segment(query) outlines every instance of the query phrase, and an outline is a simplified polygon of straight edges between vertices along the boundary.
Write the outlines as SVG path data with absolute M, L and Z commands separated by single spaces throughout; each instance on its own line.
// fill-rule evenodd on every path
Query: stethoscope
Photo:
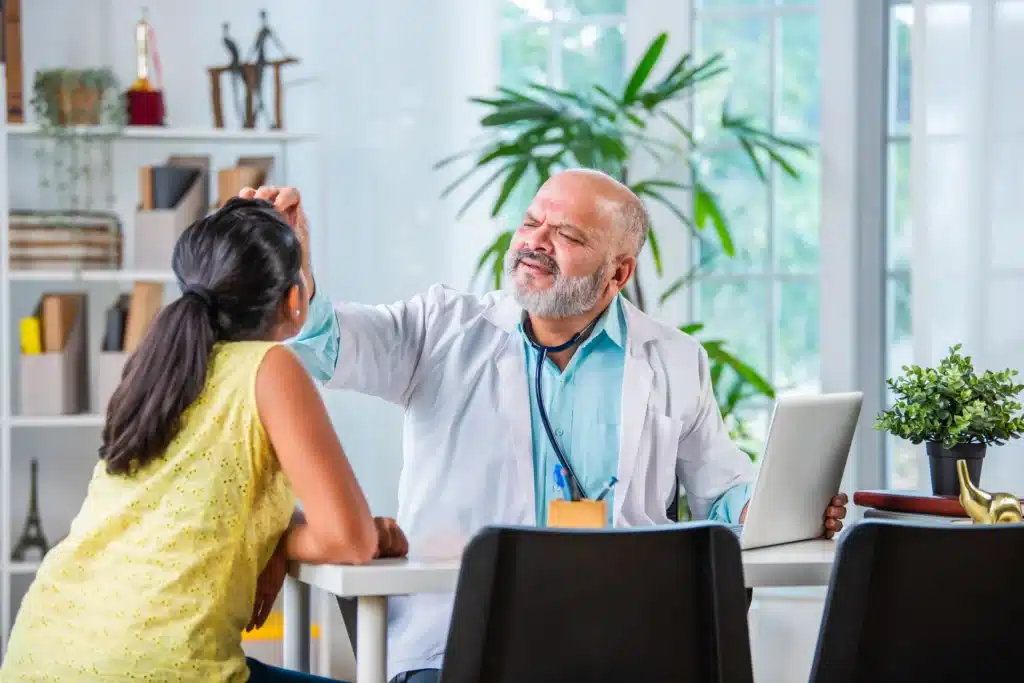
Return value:
M 584 500 L 588 498 L 579 479 L 559 445 L 552 430 L 544 405 L 542 394 L 542 376 L 544 362 L 548 354 L 562 352 L 580 343 L 592 331 L 600 317 L 596 317 L 584 328 L 572 336 L 568 341 L 556 346 L 545 346 L 540 344 L 534 339 L 532 329 L 528 317 L 524 315 L 523 326 L 528 341 L 537 352 L 535 387 L 538 409 L 544 429 L 557 458 L 567 477 L 570 494 L 573 501 Z

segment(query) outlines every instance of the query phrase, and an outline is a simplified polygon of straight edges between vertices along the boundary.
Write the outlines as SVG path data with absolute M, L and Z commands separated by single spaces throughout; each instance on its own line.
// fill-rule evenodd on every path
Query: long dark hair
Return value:
M 164 308 L 150 324 L 143 340 L 127 362 L 121 380 L 108 405 L 100 454 L 109 473 L 128 473 L 161 455 L 179 430 L 182 413 L 198 398 L 205 384 L 210 355 L 216 342 L 266 340 L 280 319 L 285 297 L 294 285 L 300 286 L 301 246 L 294 232 L 267 201 L 235 198 L 215 212 L 189 226 L 178 239 L 173 252 L 172 267 L 182 289 L 182 296 Z

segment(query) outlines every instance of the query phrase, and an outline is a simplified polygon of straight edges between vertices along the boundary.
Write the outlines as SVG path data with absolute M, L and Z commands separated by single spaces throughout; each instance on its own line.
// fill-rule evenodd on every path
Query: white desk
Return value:
M 309 588 L 313 586 L 336 596 L 357 599 L 356 643 L 356 683 L 386 683 L 387 596 L 423 593 L 454 593 L 460 565 L 457 559 L 431 560 L 403 560 L 380 560 L 364 566 L 300 565 L 293 568 L 285 587 L 284 640 L 284 664 L 286 668 L 305 672 L 309 670 L 310 635 Z M 814 540 L 748 551 L 742 553 L 745 583 L 748 588 L 765 587 L 822 586 L 829 582 L 836 545 L 834 540 Z

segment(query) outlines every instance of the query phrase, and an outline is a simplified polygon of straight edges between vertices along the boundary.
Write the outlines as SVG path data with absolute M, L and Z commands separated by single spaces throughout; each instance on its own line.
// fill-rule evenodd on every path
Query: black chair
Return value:
M 673 522 L 679 522 L 679 510 L 680 488 L 678 478 L 674 483 L 672 501 L 666 511 L 667 518 Z M 746 594 L 747 606 L 748 610 L 752 603 L 753 593 L 753 589 L 747 589 Z
M 1015 679 L 1024 660 L 1020 621 L 1024 608 L 1024 525 L 927 525 L 884 520 L 868 520 L 851 527 L 838 546 L 811 675 L 811 683 L 934 683 Z
M 560 530 L 517 527 L 487 527 L 472 539 L 464 552 L 440 682 L 444 683 L 663 683 L 680 680 L 695 683 L 753 683 L 740 550 L 736 536 L 721 524 L 699 523 L 682 527 L 656 527 L 628 530 Z

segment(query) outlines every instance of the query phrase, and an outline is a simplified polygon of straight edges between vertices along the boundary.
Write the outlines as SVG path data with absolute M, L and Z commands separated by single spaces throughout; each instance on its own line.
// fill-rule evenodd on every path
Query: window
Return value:
M 500 85 L 517 89 L 532 83 L 567 89 L 584 89 L 599 84 L 614 92 L 620 91 L 625 84 L 626 69 L 626 0 L 501 0 L 501 40 Z M 536 183 L 522 183 L 503 210 L 512 226 L 518 225 L 536 190 Z
M 911 34 L 914 10 L 910 0 L 893 0 L 889 6 L 888 105 L 887 143 L 888 153 L 887 177 L 886 260 L 886 334 L 887 376 L 898 375 L 902 366 L 912 362 L 910 266 L 911 260 L 910 137 Z M 899 489 L 919 489 L 919 468 L 914 448 L 907 442 L 888 435 L 887 440 L 888 486 Z M 892 397 L 887 389 L 886 405 L 891 407 Z
M 698 247 L 694 263 L 706 263 L 692 291 L 693 318 L 706 324 L 707 335 L 727 340 L 733 352 L 772 381 L 778 391 L 815 391 L 820 389 L 818 236 L 820 220 L 820 165 L 817 151 L 820 111 L 820 20 L 817 0 L 702 0 L 696 3 L 694 22 L 696 52 L 701 59 L 723 52 L 731 69 L 718 87 L 699 89 L 693 116 L 714 151 L 710 159 L 714 190 L 729 221 L 737 251 L 736 258 L 719 257 Z M 766 184 L 760 180 L 740 149 L 714 145 L 715 120 L 725 100 L 733 113 L 750 115 L 759 126 L 812 145 L 812 155 L 792 157 L 802 178 L 796 182 L 774 167 Z M 766 436 L 771 404 L 751 401 L 740 411 L 755 438 L 762 441 Z

